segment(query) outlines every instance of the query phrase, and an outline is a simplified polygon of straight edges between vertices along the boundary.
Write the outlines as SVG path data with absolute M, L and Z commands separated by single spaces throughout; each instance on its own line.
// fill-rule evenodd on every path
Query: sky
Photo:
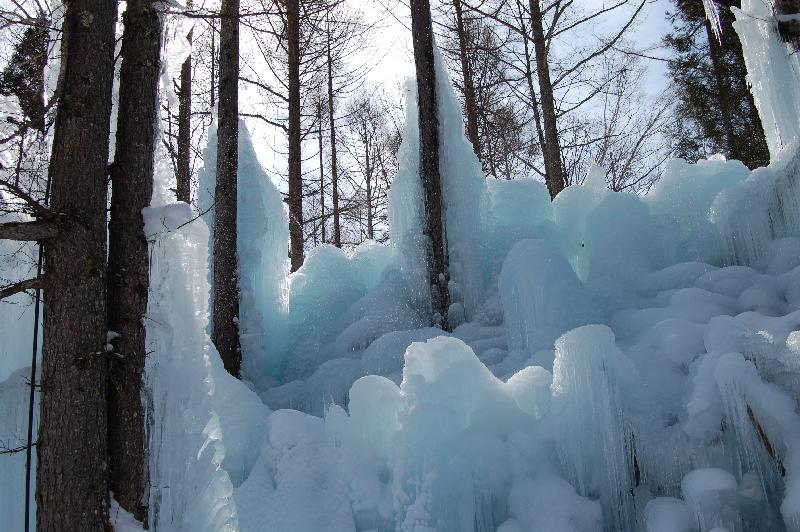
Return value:
M 409 76 L 413 76 L 413 59 L 411 46 L 409 11 L 406 0 L 351 0 L 351 4 L 364 10 L 372 20 L 378 21 L 380 28 L 377 34 L 376 43 L 379 48 L 379 53 L 365 52 L 379 59 L 370 76 L 370 81 L 377 84 L 397 84 Z M 651 51 L 654 56 L 664 57 L 665 53 L 658 48 L 663 37 L 671 28 L 665 14 L 671 7 L 671 0 L 648 0 L 648 1 L 631 36 L 632 40 L 638 48 Z M 647 81 L 649 90 L 656 91 L 664 86 L 665 63 L 658 61 L 648 61 L 649 74 Z M 587 10 L 598 8 L 617 1 L 613 0 L 577 0 L 576 4 Z
M 363 12 L 367 20 L 375 25 L 370 47 L 365 47 L 364 52 L 353 59 L 357 63 L 373 64 L 366 77 L 368 84 L 389 94 L 397 93 L 397 104 L 401 103 L 402 98 L 400 90 L 405 79 L 414 75 L 413 55 L 410 31 L 410 11 L 406 0 L 349 0 L 348 5 Z M 648 55 L 665 58 L 668 53 L 659 46 L 670 25 L 665 13 L 671 8 L 671 0 L 648 0 L 629 36 L 633 46 L 640 50 L 646 50 Z M 259 159 L 280 187 L 284 187 L 278 176 L 285 173 L 285 135 L 282 131 L 268 127 L 256 120 L 249 120 L 248 125 L 255 141 Z M 666 86 L 666 62 L 653 60 L 643 60 L 648 71 L 643 80 L 645 93 L 656 97 Z M 616 3 L 618 0 L 576 0 L 577 6 L 588 11 Z M 602 22 L 618 29 L 623 22 L 621 13 Z M 242 87 L 240 101 L 248 101 L 247 87 Z M 307 148 L 315 149 L 315 145 Z

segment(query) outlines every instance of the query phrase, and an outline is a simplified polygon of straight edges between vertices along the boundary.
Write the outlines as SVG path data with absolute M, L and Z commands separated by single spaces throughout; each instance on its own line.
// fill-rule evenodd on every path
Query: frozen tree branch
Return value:
M 40 288 L 42 283 L 42 278 L 31 278 L 2 287 L 0 287 L 0 299 L 4 299 L 12 296 L 18 293 L 33 289 Z

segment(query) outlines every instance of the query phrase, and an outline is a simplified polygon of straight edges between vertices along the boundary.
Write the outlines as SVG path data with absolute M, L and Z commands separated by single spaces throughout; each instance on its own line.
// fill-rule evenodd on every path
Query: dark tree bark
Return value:
M 565 186 L 565 181 L 561 157 L 555 105 L 547 55 L 547 50 L 543 26 L 543 16 L 541 10 L 540 0 L 529 0 L 531 15 L 531 23 L 532 37 L 537 68 L 545 143 L 542 147 L 546 173 L 545 180 L 552 200 Z
M 331 45 L 330 22 L 326 17 L 326 39 L 328 98 L 328 110 L 330 139 L 331 161 L 331 178 L 332 200 L 333 228 L 333 244 L 337 247 L 341 247 L 341 232 L 339 202 L 338 173 L 337 160 L 336 127 L 335 123 L 334 108 L 333 71 Z
M 304 261 L 303 216 L 302 193 L 301 140 L 301 107 L 300 84 L 300 25 L 299 2 L 295 0 L 286 0 L 286 32 L 288 60 L 288 195 L 291 271 L 296 271 L 301 267 Z
M 365 119 L 363 132 L 365 149 L 365 164 L 366 198 L 367 220 L 367 226 L 366 237 L 371 240 L 374 239 L 373 204 L 372 178 L 374 162 L 371 164 L 370 155 L 371 143 L 369 135 L 368 124 Z
M 524 73 L 528 90 L 530 95 L 532 105 L 531 106 L 534 116 L 534 121 L 536 128 L 537 136 L 539 143 L 542 147 L 546 144 L 544 132 L 542 126 L 541 114 L 539 111 L 538 97 L 534 87 L 533 74 L 531 67 L 531 57 L 529 44 L 529 40 L 526 35 L 522 41 L 525 60 L 525 68 Z M 530 154 L 535 156 L 535 153 Z
M 116 356 L 112 358 L 109 388 L 109 431 L 111 488 L 119 504 L 143 523 L 147 523 L 149 485 L 145 404 L 143 390 L 146 353 L 143 317 L 147 310 L 149 279 L 148 245 L 141 210 L 149 205 L 152 198 L 156 123 L 158 119 L 158 84 L 160 69 L 161 19 L 154 0 L 128 0 L 124 21 L 115 158 L 111 173 L 112 181 L 111 215 L 109 226 L 108 289 L 108 329 L 121 335 L 113 342 Z
M 447 312 L 449 304 L 448 283 L 448 259 L 443 219 L 441 179 L 439 165 L 439 128 L 436 79 L 434 61 L 434 44 L 429 0 L 410 0 L 412 33 L 417 83 L 420 144 L 420 173 L 422 178 L 426 219 L 425 233 L 430 242 L 428 262 L 433 318 L 433 324 L 447 328 Z
M 211 52 L 210 83 L 209 87 L 210 97 L 210 104 L 212 108 L 216 105 L 216 97 L 217 83 L 216 79 L 217 75 L 217 67 L 216 63 L 217 57 L 217 50 L 216 37 L 217 31 L 215 21 L 212 17 L 210 21 L 211 31 Z
M 475 91 L 469 55 L 467 48 L 467 40 L 466 31 L 463 19 L 463 8 L 461 0 L 453 0 L 453 5 L 455 9 L 456 21 L 456 31 L 459 43 L 459 58 L 461 63 L 463 79 L 463 88 L 465 104 L 465 110 L 467 125 L 467 135 L 473 147 L 474 152 L 480 160 L 482 155 L 482 151 L 479 134 Z
M 179 97 L 176 178 L 177 183 L 176 192 L 176 199 L 190 204 L 191 196 L 191 116 L 192 64 L 191 51 L 181 67 Z M 187 40 L 191 44 L 193 30 L 187 36 Z M 189 0 L 187 4 L 187 9 L 191 9 L 193 3 Z
M 796 19 L 791 17 L 778 20 L 778 30 L 779 34 L 784 41 L 791 44 L 795 50 L 800 49 L 800 22 Z M 796 15 L 800 13 L 800 1 L 796 0 L 777 0 L 774 4 L 774 8 L 776 15 Z
M 115 26 L 117 3 L 110 1 L 73 0 L 67 3 L 62 36 L 63 90 L 56 120 L 49 172 L 52 187 L 51 208 L 65 219 L 59 237 L 49 241 L 45 250 L 46 277 L 42 351 L 41 414 L 37 449 L 38 463 L 36 489 L 38 532 L 61 532 L 65 529 L 102 532 L 108 530 L 108 511 L 109 503 L 107 405 L 108 357 L 105 350 L 107 325 L 106 282 L 106 227 L 107 175 Z
M 320 224 L 321 242 L 326 244 L 326 231 L 325 208 L 325 191 L 324 168 L 323 135 L 322 123 L 323 119 L 322 100 L 320 99 L 317 103 L 317 118 L 319 127 L 318 132 L 319 165 L 320 175 L 320 180 L 319 184 L 320 188 Z
M 0 299 L 8 298 L 18 293 L 41 288 L 42 283 L 40 278 L 33 278 L 3 286 L 0 286 Z
M 221 13 L 219 69 L 218 137 L 215 197 L 214 210 L 213 265 L 213 317 L 212 340 L 217 348 L 227 371 L 238 378 L 240 372 L 241 358 L 238 327 L 239 303 L 237 245 L 237 184 L 238 150 L 238 90 L 239 68 L 239 0 L 223 0 Z

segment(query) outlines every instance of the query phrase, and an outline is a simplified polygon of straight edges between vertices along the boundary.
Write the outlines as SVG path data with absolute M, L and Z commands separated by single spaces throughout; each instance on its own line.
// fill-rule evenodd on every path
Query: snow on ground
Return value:
M 800 99 L 775 88 L 798 83 L 798 62 L 770 32 L 759 0 L 747 0 L 739 23 L 762 117 L 771 128 L 772 165 L 751 172 L 735 160 L 671 161 L 665 178 L 644 198 L 608 191 L 600 169 L 593 169 L 586 185 L 566 188 L 551 204 L 543 185 L 531 180 L 486 182 L 463 132 L 462 119 L 447 76 L 440 76 L 446 218 L 452 263 L 452 314 L 464 319 L 450 334 L 428 326 L 429 302 L 424 263 L 414 83 L 407 84 L 407 127 L 391 198 L 392 247 L 366 243 L 349 255 L 328 245 L 314 249 L 299 272 L 286 276 L 286 220 L 278 192 L 266 182 L 247 133 L 240 136 L 240 178 L 249 192 L 240 209 L 244 382 L 227 375 L 207 334 L 209 219 L 196 219 L 185 205 L 171 203 L 169 167 L 163 162 L 147 222 L 153 233 L 151 298 L 146 319 L 149 349 L 147 403 L 151 408 L 151 527 L 161 531 L 402 532 L 721 531 L 800 531 L 800 205 L 797 113 L 785 115 Z M 16 356 L 0 382 L 0 435 L 20 434 L 25 415 L 25 356 Z M 22 459 L 1 457 L 3 522 L 21 523 Z M 0 348 L 17 352 L 30 340 L 3 319 Z M 207 157 L 200 190 L 213 191 L 213 165 Z

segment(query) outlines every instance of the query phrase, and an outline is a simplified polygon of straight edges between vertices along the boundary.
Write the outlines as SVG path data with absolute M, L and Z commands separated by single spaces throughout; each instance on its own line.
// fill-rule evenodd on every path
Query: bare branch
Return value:
M 49 216 L 52 212 L 26 192 L 22 188 L 7 180 L 0 178 L 0 187 L 7 189 L 13 196 L 21 200 L 33 210 L 38 216 Z
M 18 293 L 38 288 L 41 288 L 42 282 L 42 278 L 31 278 L 26 280 L 11 284 L 0 288 L 0 299 L 4 299 L 12 296 Z
M 4 442 L 0 444 L 0 455 L 7 455 L 14 454 L 25 451 L 30 447 L 36 446 L 38 442 L 34 442 L 29 445 L 23 444 L 16 447 L 10 447 Z
M 9 222 L 0 224 L 0 239 L 22 241 L 43 241 L 54 238 L 58 235 L 59 231 L 57 224 L 51 222 L 37 221 L 31 222 Z

